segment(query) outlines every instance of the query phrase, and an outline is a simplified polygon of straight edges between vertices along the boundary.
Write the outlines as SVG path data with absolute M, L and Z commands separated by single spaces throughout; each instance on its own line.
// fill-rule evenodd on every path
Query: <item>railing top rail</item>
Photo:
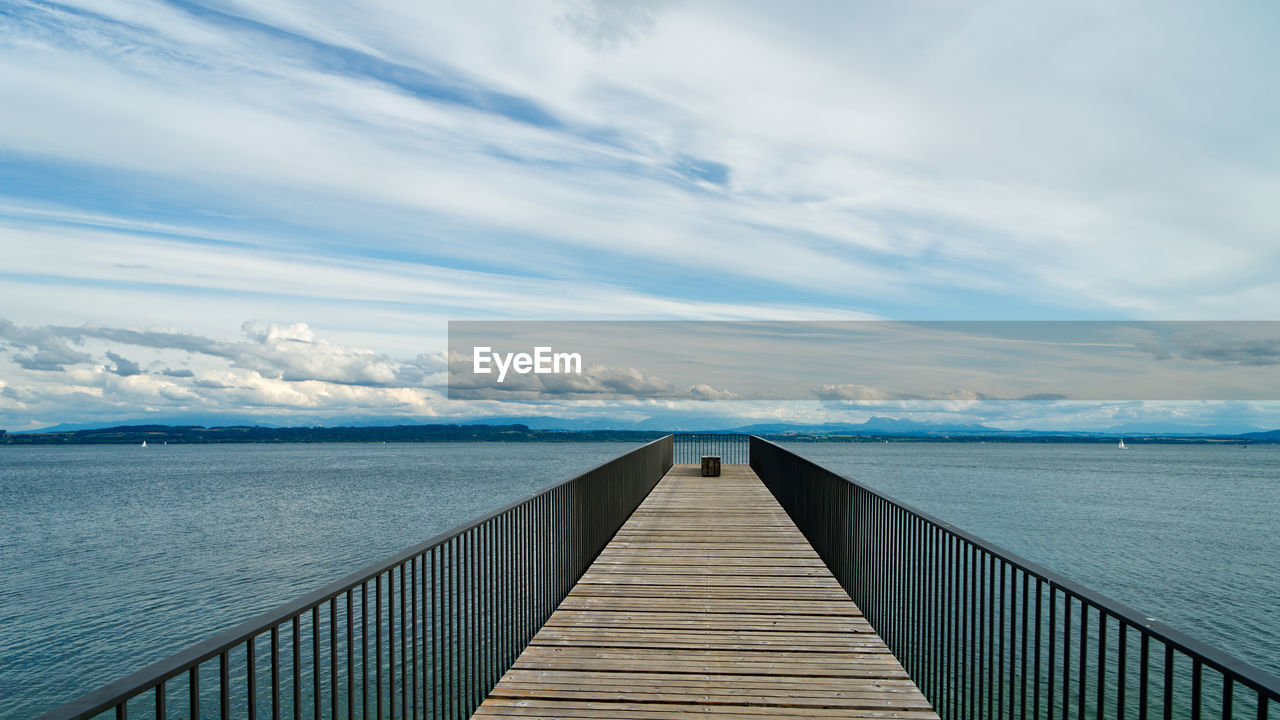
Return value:
M 753 436 L 748 433 L 722 432 L 675 432 L 671 435 L 677 440 L 703 438 L 718 438 L 722 439 L 727 438 L 737 440 L 747 441 Z
M 923 521 L 986 552 L 1113 617 L 1140 628 L 1149 635 L 1192 656 L 1199 656 L 1202 661 L 1255 689 L 1280 700 L 1280 679 L 1266 671 L 1183 633 L 1126 605 L 960 528 L 942 519 L 782 447 L 775 442 L 753 435 L 752 440 L 769 445 L 816 469 L 826 472 L 919 518 Z
M 212 637 L 189 646 L 172 655 L 107 684 L 40 715 L 35 720 L 59 720 L 91 717 L 115 705 L 124 697 L 138 695 L 242 643 L 353 589 L 410 559 L 426 553 L 460 535 L 541 496 L 629 457 L 635 453 L 667 440 L 672 436 L 668 435 L 649 442 L 624 454 L 605 461 L 541 490 L 531 493 L 500 508 L 437 535 L 288 602 L 246 620 Z

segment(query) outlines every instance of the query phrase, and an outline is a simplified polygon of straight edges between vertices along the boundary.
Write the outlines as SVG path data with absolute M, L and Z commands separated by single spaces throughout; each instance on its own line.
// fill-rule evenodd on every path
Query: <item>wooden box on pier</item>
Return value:
M 701 475 L 704 477 L 717 477 L 721 475 L 721 460 L 719 456 L 703 456 L 701 459 Z

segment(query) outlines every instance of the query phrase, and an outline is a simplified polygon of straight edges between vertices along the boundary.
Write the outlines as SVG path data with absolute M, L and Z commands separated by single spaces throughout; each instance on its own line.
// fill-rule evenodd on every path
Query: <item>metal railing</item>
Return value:
M 678 433 L 674 437 L 674 462 L 682 464 L 699 464 L 702 456 L 720 456 L 722 464 L 747 464 L 749 460 L 749 435 L 743 434 Z
M 1113 600 L 762 439 L 752 437 L 750 455 L 753 467 L 943 718 L 1043 718 L 1047 720 L 1130 718 L 1267 718 L 1272 705 L 1280 701 L 1280 679 L 1183 634 Z
M 249 718 L 468 718 L 606 544 L 672 464 L 672 437 L 667 436 L 359 571 L 39 716 L 39 720 L 76 720 L 113 712 L 115 717 Z

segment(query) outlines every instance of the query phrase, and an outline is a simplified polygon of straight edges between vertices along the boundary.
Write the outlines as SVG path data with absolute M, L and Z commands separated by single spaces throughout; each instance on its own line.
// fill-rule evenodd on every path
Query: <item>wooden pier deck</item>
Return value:
M 702 478 L 696 465 L 674 465 L 618 533 L 473 715 L 478 718 L 624 718 L 632 720 L 662 720 L 693 717 L 738 718 L 938 718 L 933 709 L 776 501 L 747 465 L 725 465 L 721 478 Z

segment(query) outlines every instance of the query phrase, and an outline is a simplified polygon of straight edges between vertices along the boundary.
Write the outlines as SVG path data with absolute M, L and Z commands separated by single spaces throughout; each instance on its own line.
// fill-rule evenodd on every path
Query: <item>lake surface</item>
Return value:
M 27 718 L 295 596 L 631 449 L 635 445 L 602 444 L 233 445 L 136 447 L 95 446 L 0 448 L 0 719 Z M 869 444 L 788 444 L 792 449 L 1276 673 L 1280 671 L 1280 447 L 1138 445 L 1125 452 L 1108 445 L 903 443 Z
M 180 650 L 187 645 L 471 519 L 579 473 L 636 446 L 620 443 L 428 443 L 420 444 L 225 445 L 0 447 L 0 719 L 25 719 Z

